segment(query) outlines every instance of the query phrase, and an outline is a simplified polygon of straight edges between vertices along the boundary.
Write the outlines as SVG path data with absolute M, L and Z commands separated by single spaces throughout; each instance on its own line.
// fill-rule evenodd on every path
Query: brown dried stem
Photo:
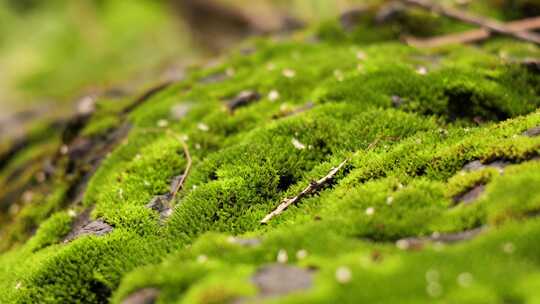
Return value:
M 168 135 L 177 139 L 182 145 L 184 154 L 186 158 L 187 163 L 183 173 L 179 179 L 175 184 L 174 188 L 169 191 L 170 198 L 169 201 L 173 200 L 176 196 L 178 192 L 182 189 L 187 178 L 190 172 L 192 165 L 192 159 L 187 145 L 183 139 L 179 136 L 169 129 L 148 128 L 143 131 L 150 132 L 161 133 L 165 130 Z
M 540 44 L 540 35 L 526 31 L 514 31 L 501 22 L 488 18 L 474 15 L 464 11 L 440 5 L 429 0 L 402 0 L 407 4 L 417 6 L 447 17 L 459 20 L 467 23 L 480 26 L 491 32 L 512 37 L 529 42 L 537 44 Z
M 168 130 L 167 134 L 168 133 L 173 136 L 178 140 L 179 140 L 183 147 L 183 149 L 186 159 L 187 164 L 185 169 L 175 188 L 173 190 L 172 188 L 171 196 L 171 200 L 173 200 L 176 196 L 178 192 L 182 189 L 191 169 L 192 164 L 192 160 L 190 155 L 188 146 L 182 138 L 176 134 L 172 133 L 172 131 Z
M 274 217 L 280 214 L 285 210 L 291 205 L 296 203 L 306 196 L 306 195 L 314 193 L 330 182 L 343 166 L 347 163 L 348 159 L 346 159 L 336 167 L 329 171 L 327 175 L 316 181 L 313 181 L 297 195 L 292 198 L 285 198 L 279 206 L 274 210 L 270 213 L 265 216 L 260 222 L 262 224 L 266 224 Z
M 444 35 L 431 38 L 423 39 L 412 37 L 405 37 L 405 40 L 409 45 L 421 48 L 429 48 L 438 47 L 451 44 L 458 44 L 475 42 L 487 39 L 491 36 L 491 31 L 484 28 L 480 29 L 477 29 L 455 34 Z M 514 32 L 520 32 L 534 30 L 540 28 L 540 17 L 534 17 L 511 22 L 505 24 L 506 27 Z

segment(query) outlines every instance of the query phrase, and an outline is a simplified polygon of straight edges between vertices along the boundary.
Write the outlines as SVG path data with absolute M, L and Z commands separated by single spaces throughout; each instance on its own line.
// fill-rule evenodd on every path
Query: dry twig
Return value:
M 306 195 L 314 193 L 320 189 L 330 181 L 348 161 L 347 159 L 331 170 L 327 175 L 316 181 L 313 181 L 297 195 L 292 198 L 285 198 L 279 206 L 274 210 L 270 213 L 265 216 L 260 222 L 262 224 L 266 224 L 275 216 L 280 214 L 291 205 L 298 202 Z
M 168 129 L 167 133 L 172 136 L 179 140 L 183 147 L 183 149 L 186 159 L 186 163 L 187 161 L 186 167 L 182 175 L 174 188 L 175 189 L 171 189 L 171 200 L 173 200 L 177 194 L 183 187 L 189 173 L 191 169 L 192 164 L 192 160 L 189 151 L 188 147 L 184 140 L 181 137 L 169 130 Z
M 409 45 L 422 48 L 430 48 L 453 44 L 458 44 L 475 42 L 487 39 L 491 36 L 491 31 L 484 28 L 480 29 L 477 29 L 455 34 L 444 35 L 431 38 L 423 39 L 412 37 L 405 37 L 405 40 Z M 514 32 L 520 32 L 534 30 L 540 28 L 540 17 L 534 17 L 511 22 L 504 24 L 507 28 Z
M 183 139 L 179 136 L 171 131 L 170 129 L 166 129 L 166 133 L 171 136 L 177 139 L 182 145 L 184 154 L 186 158 L 186 162 L 187 162 L 185 170 L 169 192 L 169 201 L 172 201 L 180 190 L 182 189 L 187 178 L 190 172 L 192 165 L 192 159 L 187 145 Z M 159 133 L 163 132 L 163 129 L 151 128 L 144 130 L 147 132 L 154 132 Z
M 526 31 L 514 31 L 501 22 L 488 18 L 474 15 L 464 11 L 440 5 L 429 0 L 403 0 L 406 4 L 418 6 L 447 17 L 452 18 L 471 24 L 480 26 L 491 32 L 513 37 L 522 40 L 538 44 L 540 44 L 540 35 Z

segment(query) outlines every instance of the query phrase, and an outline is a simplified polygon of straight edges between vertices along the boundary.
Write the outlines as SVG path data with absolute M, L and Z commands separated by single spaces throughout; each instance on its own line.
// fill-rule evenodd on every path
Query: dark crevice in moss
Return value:
M 164 90 L 173 84 L 173 82 L 166 82 L 159 84 L 149 89 L 140 96 L 139 97 L 135 99 L 135 101 L 123 109 L 123 114 L 127 114 L 131 112 L 137 108 L 140 107 L 146 102 L 152 99 L 152 97 L 156 95 Z

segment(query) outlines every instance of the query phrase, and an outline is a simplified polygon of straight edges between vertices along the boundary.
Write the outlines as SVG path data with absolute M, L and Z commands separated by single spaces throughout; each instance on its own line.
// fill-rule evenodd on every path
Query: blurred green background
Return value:
M 89 92 L 117 86 L 135 86 L 175 66 L 181 66 L 207 56 L 206 52 L 193 44 L 188 33 L 189 29 L 174 10 L 169 0 L 0 0 L 0 108 L 16 110 L 29 104 L 41 103 L 56 104 L 68 102 Z M 251 7 L 255 15 L 271 6 L 282 11 L 292 11 L 304 18 L 318 18 L 334 14 L 346 1 L 311 0 L 275 1 L 231 1 L 220 1 L 232 7 Z
M 0 0 L 0 96 L 3 104 L 12 107 L 20 103 L 50 102 L 54 103 L 65 102 L 84 92 L 103 87 L 112 86 L 127 78 L 137 77 L 144 78 L 144 72 L 166 66 L 180 59 L 192 56 L 194 52 L 189 46 L 182 23 L 173 18 L 164 1 L 138 0 L 124 0 L 114 1 L 96 0 L 92 1 L 78 0 L 73 1 L 65 0 Z
M 7 114 L 38 105 L 54 106 L 61 110 L 83 96 L 113 88 L 120 88 L 134 92 L 144 84 L 159 81 L 160 77 L 168 73 L 181 74 L 185 66 L 217 55 L 193 42 L 193 25 L 183 19 L 177 3 L 192 3 L 213 2 L 242 13 L 259 22 L 271 23 L 278 16 L 287 15 L 306 22 L 334 17 L 351 5 L 362 5 L 385 2 L 385 0 L 0 0 L 0 119 Z M 452 5 L 467 2 L 468 8 L 479 13 L 503 19 L 521 17 L 513 7 L 524 7 L 539 0 L 439 0 Z M 487 10 L 487 3 L 505 7 L 507 9 Z M 214 16 L 200 16 L 202 24 L 210 21 Z

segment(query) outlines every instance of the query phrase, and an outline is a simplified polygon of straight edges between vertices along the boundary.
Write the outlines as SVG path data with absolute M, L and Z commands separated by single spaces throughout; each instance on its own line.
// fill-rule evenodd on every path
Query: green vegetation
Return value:
M 280 262 L 313 270 L 313 285 L 306 291 L 265 299 L 270 303 L 413 303 L 437 301 L 444 303 L 533 303 L 540 300 L 540 221 L 536 216 L 540 210 L 540 137 L 523 133 L 540 125 L 540 74 L 522 65 L 521 59 L 540 56 L 538 47 L 500 37 L 477 46 L 453 46 L 421 51 L 396 42 L 392 26 L 370 27 L 371 34 L 364 35 L 368 23 L 346 32 L 333 20 L 283 40 L 256 39 L 248 43 L 255 51 L 248 55 L 237 49 L 214 68 L 193 68 L 186 79 L 163 89 L 132 109 L 134 97 L 100 98 L 95 114 L 67 132 L 36 130 L 33 140 L 1 169 L 0 188 L 17 181 L 29 186 L 18 192 L 34 193 L 28 200 L 14 203 L 1 219 L 0 298 L 5 303 L 118 303 L 145 287 L 159 291 L 158 303 L 230 303 L 236 300 L 261 301 L 251 277 L 264 265 Z M 258 222 L 285 198 L 295 196 L 313 180 L 321 178 L 345 159 L 350 159 L 329 185 L 305 198 L 263 226 Z M 187 144 L 194 164 L 184 186 L 172 202 L 174 209 L 167 219 L 146 206 L 154 197 L 168 193 L 171 180 L 184 172 L 187 162 L 179 137 Z M 85 235 L 69 241 L 65 238 L 89 209 L 92 219 L 100 219 L 114 228 L 106 235 Z M 225 103 L 247 89 L 260 93 L 261 98 L 231 112 Z M 32 168 L 33 160 L 41 154 L 52 156 L 55 170 L 43 180 Z M 464 28 L 450 21 L 429 15 L 434 24 L 431 34 Z M 479 235 L 453 243 L 428 241 L 477 230 Z M 455 198 L 482 184 L 484 191 L 466 205 Z M 484 164 L 475 170 L 463 170 L 464 166 L 477 160 Z M 412 23 L 420 11 L 404 19 Z M 491 165 L 496 161 L 505 163 L 503 169 Z M 250 245 L 238 240 L 254 240 Z M 121 129 L 130 129 L 123 137 Z
M 70 101 L 77 95 L 104 89 L 112 85 L 129 87 L 129 82 L 143 82 L 151 80 L 140 76 L 142 70 L 154 75 L 158 75 L 165 65 L 174 63 L 175 55 L 192 56 L 192 52 L 185 48 L 187 36 L 182 27 L 167 10 L 164 2 L 140 0 L 130 1 L 95 1 L 91 0 L 75 1 L 23 1 L 1 0 L 0 5 L 0 63 L 3 67 L 3 83 L 0 89 L 4 96 L 15 101 L 43 101 L 52 100 L 56 103 Z

